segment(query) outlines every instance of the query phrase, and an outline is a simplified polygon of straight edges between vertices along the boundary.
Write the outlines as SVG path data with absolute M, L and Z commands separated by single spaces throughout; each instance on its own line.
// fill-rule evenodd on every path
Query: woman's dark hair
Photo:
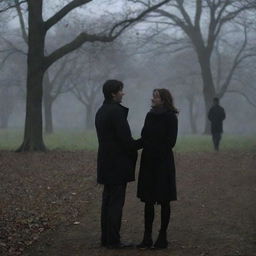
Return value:
M 123 83 L 121 81 L 115 80 L 107 80 L 103 85 L 103 93 L 106 100 L 111 100 L 113 96 L 112 97 L 112 93 L 116 94 L 119 91 L 123 89 Z
M 154 88 L 153 93 L 156 92 L 158 92 L 161 99 L 164 103 L 165 104 L 163 104 L 165 108 L 172 110 L 174 113 L 178 114 L 179 112 L 175 106 L 174 105 L 173 97 L 172 96 L 169 90 L 167 89 L 163 88 L 161 89 L 155 89 Z

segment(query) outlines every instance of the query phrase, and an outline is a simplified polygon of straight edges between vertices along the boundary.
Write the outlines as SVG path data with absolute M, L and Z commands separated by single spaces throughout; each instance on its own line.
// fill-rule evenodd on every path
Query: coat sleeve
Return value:
M 169 145 L 172 149 L 175 146 L 177 138 L 178 130 L 178 120 L 176 115 L 174 114 L 170 114 L 172 115 L 168 115 L 167 124 L 167 141 Z
M 145 118 L 144 124 L 143 127 L 141 131 L 141 139 L 140 137 L 137 141 L 136 139 L 136 145 L 137 149 L 141 149 L 144 148 L 145 138 L 146 137 L 145 130 L 145 125 L 147 121 L 148 117 L 148 113 Z
M 113 125 L 115 130 L 115 134 L 118 140 L 123 147 L 129 151 L 133 151 L 137 150 L 136 143 L 136 141 L 132 138 L 130 128 L 127 120 L 124 114 L 120 111 L 115 111 L 115 112 L 113 115 Z

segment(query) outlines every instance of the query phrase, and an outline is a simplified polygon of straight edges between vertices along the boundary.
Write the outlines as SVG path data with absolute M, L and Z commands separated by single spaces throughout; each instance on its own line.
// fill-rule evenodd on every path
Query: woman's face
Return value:
M 151 100 L 152 102 L 151 106 L 153 107 L 157 107 L 163 105 L 164 102 L 161 100 L 160 96 L 158 91 L 154 91 L 153 94 L 153 96 Z

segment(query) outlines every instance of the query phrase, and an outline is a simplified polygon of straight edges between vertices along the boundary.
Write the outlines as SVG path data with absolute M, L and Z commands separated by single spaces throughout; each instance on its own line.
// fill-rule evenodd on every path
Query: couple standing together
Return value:
M 175 164 L 172 149 L 176 142 L 178 126 L 177 114 L 178 112 L 174 106 L 172 97 L 170 93 L 167 89 L 157 89 L 153 90 L 152 107 L 146 116 L 140 139 L 136 140 L 132 139 L 130 128 L 127 119 L 128 109 L 120 104 L 123 96 L 123 82 L 116 80 L 107 80 L 103 86 L 104 102 L 96 114 L 95 122 L 99 145 L 97 161 L 97 182 L 104 185 L 102 197 L 101 220 L 101 245 L 110 249 L 120 249 L 128 246 L 120 242 L 120 231 L 123 208 L 127 183 L 135 180 L 135 168 L 137 157 L 137 150 L 142 149 L 137 191 L 137 196 L 141 201 L 145 203 L 144 214 L 144 235 L 141 243 L 136 247 L 141 249 L 152 248 L 160 249 L 167 248 L 167 228 L 169 223 L 171 210 L 169 202 L 177 199 L 176 192 Z M 157 240 L 153 244 L 152 235 L 152 227 L 154 219 L 154 206 L 156 203 L 161 205 L 161 225 Z

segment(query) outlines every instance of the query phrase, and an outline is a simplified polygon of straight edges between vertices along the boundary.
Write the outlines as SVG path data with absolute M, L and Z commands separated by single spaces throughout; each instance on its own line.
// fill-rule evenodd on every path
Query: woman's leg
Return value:
M 145 204 L 144 215 L 145 223 L 144 221 L 145 228 L 145 232 L 148 236 L 149 237 L 151 238 L 152 232 L 152 227 L 154 219 L 154 205 L 155 204 L 146 202 Z
M 168 225 L 170 221 L 170 215 L 171 211 L 170 206 L 170 202 L 164 202 L 166 203 L 161 203 L 161 229 L 160 229 L 158 238 L 154 245 L 155 248 L 167 248 L 168 243 L 167 240 L 167 231 Z
M 152 238 L 152 229 L 154 218 L 154 203 L 148 202 L 145 203 L 144 212 L 144 234 L 143 241 L 138 246 L 138 248 L 143 249 L 147 248 L 152 246 L 153 243 Z
M 165 232 L 167 231 L 168 225 L 170 221 L 170 214 L 171 212 L 170 207 L 170 203 L 168 202 L 164 203 L 162 203 L 161 206 L 161 230 L 159 231 Z

